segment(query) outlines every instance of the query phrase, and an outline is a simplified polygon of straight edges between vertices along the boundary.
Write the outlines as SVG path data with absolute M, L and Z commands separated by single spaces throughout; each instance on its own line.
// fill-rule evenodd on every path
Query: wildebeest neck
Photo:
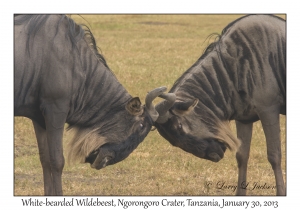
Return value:
M 74 92 L 72 97 L 72 101 L 70 113 L 70 118 L 68 118 L 68 122 L 70 126 L 77 125 L 91 126 L 100 121 L 104 119 L 106 115 L 110 112 L 115 112 L 119 109 L 124 109 L 126 103 L 132 98 L 122 85 L 118 81 L 108 68 L 104 68 L 106 67 L 96 59 L 88 61 L 92 63 L 88 64 L 84 62 L 83 64 L 86 71 L 85 75 L 78 80 L 79 83 L 81 83 L 79 90 Z M 88 54 L 89 52 L 84 53 Z
M 70 118 L 67 120 L 70 125 L 82 125 L 87 126 L 94 125 L 97 121 L 102 120 L 107 115 L 109 111 L 116 111 L 116 109 L 124 109 L 124 105 L 132 98 L 116 77 L 103 60 L 105 58 L 100 57 L 95 45 L 90 45 L 90 40 L 91 33 L 77 43 L 78 52 L 81 65 L 77 69 L 78 78 L 76 77 L 77 81 L 72 81 L 78 84 L 79 89 L 73 91 L 70 113 Z
M 285 72 L 280 70 L 285 68 L 285 39 L 277 40 L 272 40 L 267 37 L 285 37 L 284 20 L 280 26 L 265 27 L 261 19 L 265 18 L 271 21 L 275 20 L 273 16 L 247 16 L 235 22 L 224 29 L 218 40 L 210 45 L 205 52 L 192 67 L 187 70 L 175 83 L 170 92 L 173 92 L 180 96 L 181 93 L 185 97 L 194 97 L 199 99 L 198 107 L 202 106 L 211 111 L 221 120 L 231 120 L 252 121 L 259 120 L 254 109 L 258 106 L 265 106 L 272 101 L 276 101 L 284 107 L 286 98 L 285 87 Z M 256 18 L 257 20 L 254 24 L 251 18 Z M 261 101 L 259 105 L 256 101 Z M 280 56 L 277 56 L 279 52 Z
M 183 101 L 187 99 L 197 98 L 199 102 L 195 108 L 195 111 L 202 112 L 198 114 L 209 113 L 213 115 L 222 120 L 229 120 L 234 113 L 233 104 L 233 100 L 235 100 L 236 94 L 237 92 L 233 82 L 226 72 L 226 69 L 223 63 L 220 59 L 220 57 L 216 51 L 212 51 L 205 58 L 205 60 L 200 59 L 176 81 L 174 85 L 170 91 L 176 94 L 178 101 Z M 226 88 L 222 87 L 223 84 Z

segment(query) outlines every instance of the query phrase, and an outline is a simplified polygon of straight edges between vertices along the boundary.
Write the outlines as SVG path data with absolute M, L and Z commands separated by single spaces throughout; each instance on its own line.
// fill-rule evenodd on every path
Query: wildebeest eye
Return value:
M 139 124 L 140 128 L 143 128 L 145 126 L 143 125 L 145 124 L 141 123 Z
M 182 129 L 182 125 L 183 124 L 179 123 L 178 128 L 181 129 Z

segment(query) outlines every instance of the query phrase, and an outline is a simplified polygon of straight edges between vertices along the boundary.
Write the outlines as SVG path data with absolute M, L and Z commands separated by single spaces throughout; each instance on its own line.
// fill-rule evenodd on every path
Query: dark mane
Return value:
M 99 53 L 97 45 L 94 37 L 90 29 L 85 25 L 78 25 L 74 20 L 69 17 L 65 15 L 60 15 L 60 19 L 56 27 L 56 33 L 54 37 L 54 39 L 57 33 L 58 33 L 59 27 L 63 21 L 64 20 L 68 21 L 67 22 L 68 30 L 68 35 L 70 38 L 71 43 L 73 48 L 76 48 L 76 43 L 83 38 L 87 41 L 92 50 L 94 51 L 100 62 L 101 62 L 109 69 L 106 62 L 105 58 Z M 27 22 L 28 30 L 28 36 L 26 45 L 27 47 L 28 53 L 29 51 L 30 41 L 32 41 L 36 34 L 40 29 L 47 21 L 49 19 L 50 15 L 16 15 L 18 14 L 14 15 L 14 23 L 15 25 L 19 25 L 23 24 Z
M 100 54 L 98 50 L 98 45 L 97 47 L 95 39 L 92 33 L 89 28 L 85 25 L 82 25 L 83 28 L 84 26 L 85 35 L 84 35 L 87 40 L 89 40 L 89 43 L 92 48 L 94 51 L 99 60 L 109 69 L 109 68 L 104 57 Z

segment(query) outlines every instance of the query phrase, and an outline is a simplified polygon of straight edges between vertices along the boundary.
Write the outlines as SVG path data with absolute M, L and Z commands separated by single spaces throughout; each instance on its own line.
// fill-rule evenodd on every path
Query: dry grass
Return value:
M 72 17 L 78 21 L 89 25 L 103 54 L 109 65 L 125 88 L 134 96 L 138 96 L 143 100 L 148 90 L 164 85 L 170 88 L 176 79 L 197 60 L 207 45 L 206 37 L 215 32 L 219 33 L 231 21 L 235 19 L 240 15 L 83 15 L 87 22 L 76 16 Z M 154 130 L 146 138 L 128 158 L 118 164 L 96 171 L 86 164 L 66 165 L 63 174 L 63 189 L 65 195 L 234 195 L 233 190 L 216 188 L 217 182 L 223 182 L 228 185 L 236 185 L 237 179 L 237 169 L 235 155 L 230 152 L 226 152 L 224 159 L 218 163 L 202 160 L 172 146 Z M 41 165 L 39 159 L 36 140 L 31 122 L 25 118 L 15 118 L 14 133 L 15 156 L 14 175 L 14 195 L 43 195 L 43 185 Z M 272 169 L 267 160 L 265 139 L 260 123 L 256 122 L 254 126 L 254 130 L 248 169 L 248 177 L 250 184 L 257 182 L 274 186 L 275 181 Z M 286 171 L 286 118 L 281 116 L 282 153 L 282 164 L 284 175 Z M 275 195 L 275 189 L 249 191 L 248 195 Z M 64 136 L 64 145 L 70 140 L 70 134 L 66 132 Z M 213 184 L 208 186 L 208 181 Z

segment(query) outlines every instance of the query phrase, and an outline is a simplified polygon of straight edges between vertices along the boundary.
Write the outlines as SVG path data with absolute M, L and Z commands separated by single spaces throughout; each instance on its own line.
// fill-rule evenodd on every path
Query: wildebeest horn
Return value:
M 159 116 L 159 114 L 156 110 L 152 102 L 156 97 L 160 95 L 168 89 L 165 87 L 159 87 L 149 92 L 146 96 L 145 100 L 146 108 L 148 111 L 150 115 L 150 116 L 154 122 L 156 121 Z
M 166 99 L 164 100 L 155 106 L 156 111 L 159 113 L 159 116 L 157 120 L 155 121 L 157 122 L 161 124 L 161 123 L 165 123 L 168 120 L 169 116 L 169 111 L 168 111 L 172 106 L 174 103 L 176 99 L 176 95 L 173 93 L 164 93 L 159 96 L 160 97 Z

